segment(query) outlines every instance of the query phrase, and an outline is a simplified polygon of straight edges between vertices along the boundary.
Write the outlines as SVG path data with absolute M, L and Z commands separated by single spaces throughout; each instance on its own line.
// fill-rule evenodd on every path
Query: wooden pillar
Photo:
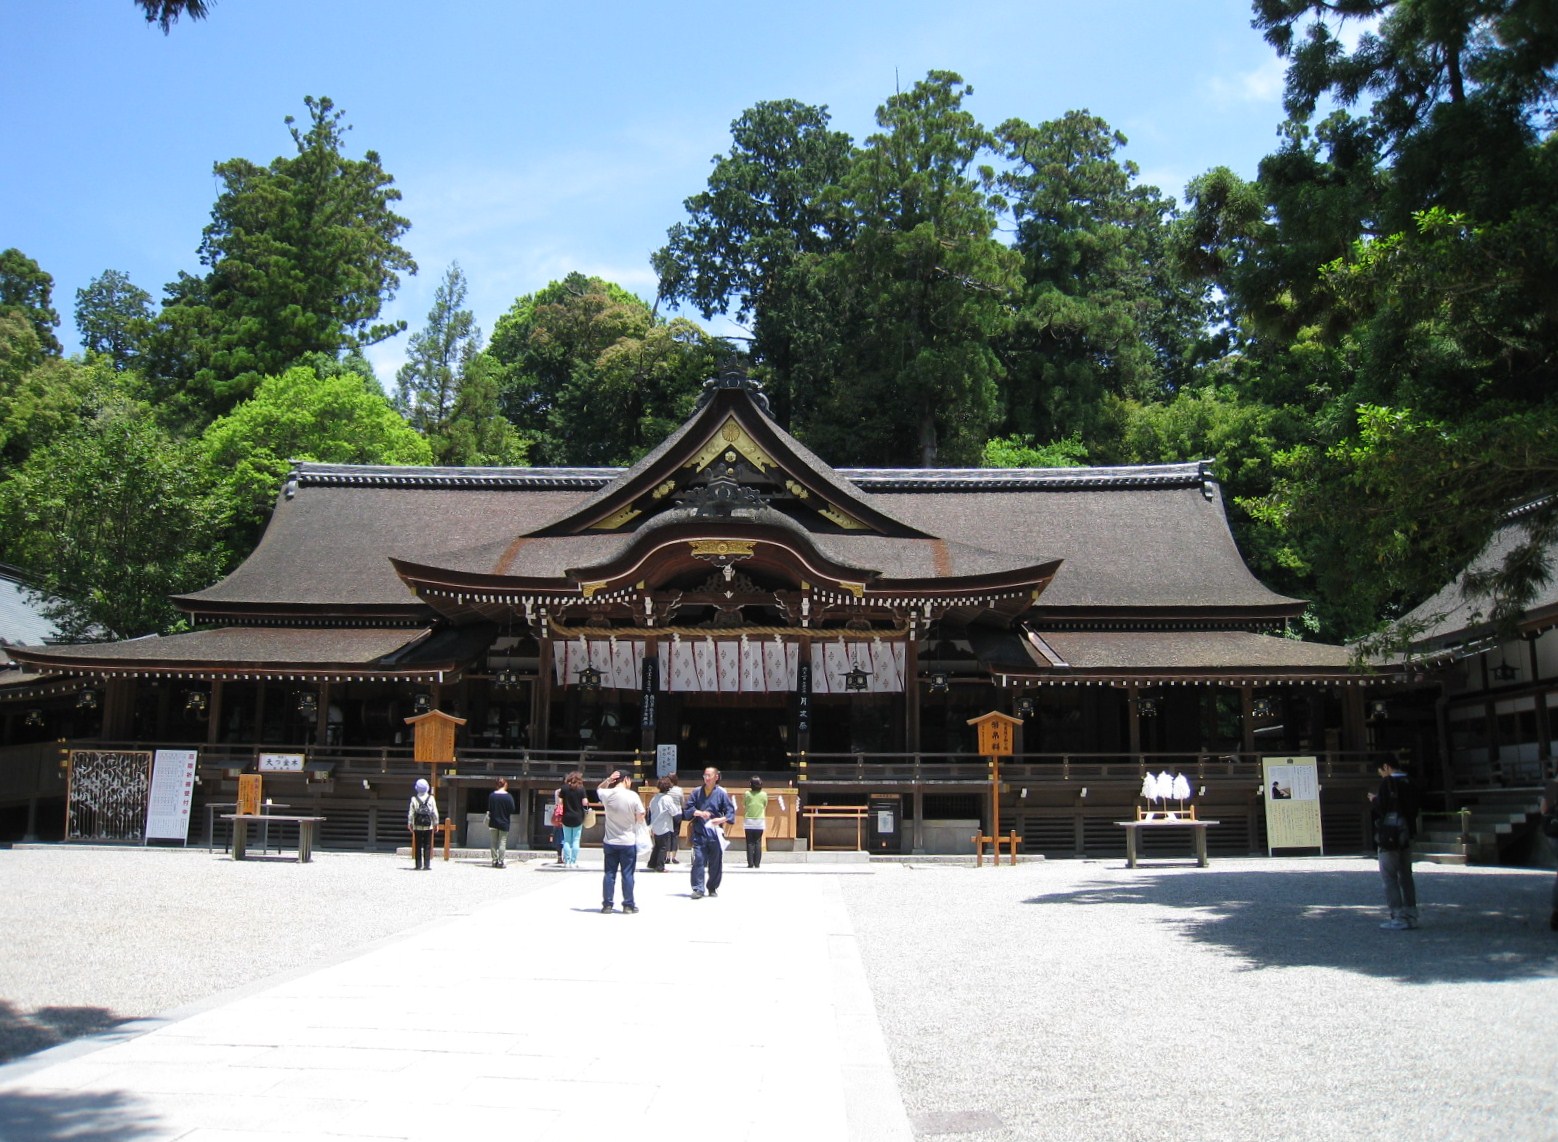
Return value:
M 266 680 L 262 677 L 257 677 L 255 681 L 255 695 L 253 728 L 250 741 L 263 742 L 265 720 L 267 689 Z
M 133 736 L 133 718 L 136 695 L 141 684 L 139 680 L 115 675 L 106 677 L 103 684 L 102 737 L 107 740 L 127 740 Z
M 905 745 L 908 753 L 918 755 L 921 746 L 920 703 L 920 688 L 918 676 L 918 654 L 919 640 L 912 623 L 910 631 L 906 637 L 905 676 Z
M 219 679 L 214 679 L 212 683 L 206 730 L 206 744 L 216 744 L 220 739 L 221 728 L 223 713 L 224 682 Z
M 328 744 L 328 709 L 330 697 L 330 685 L 327 680 L 318 684 L 316 692 L 316 713 L 313 745 L 318 746 Z
M 1239 688 L 1241 703 L 1241 750 L 1247 756 L 1253 756 L 1255 752 L 1255 743 L 1253 719 L 1253 686 L 1248 683 L 1241 683 Z
M 1139 701 L 1139 686 L 1135 683 L 1130 683 L 1127 688 L 1128 716 L 1128 749 L 1133 758 L 1140 756 L 1142 747 Z
M 540 750 L 549 748 L 551 691 L 553 684 L 554 672 L 553 667 L 554 641 L 543 634 L 538 640 L 538 673 L 531 695 L 531 747 Z

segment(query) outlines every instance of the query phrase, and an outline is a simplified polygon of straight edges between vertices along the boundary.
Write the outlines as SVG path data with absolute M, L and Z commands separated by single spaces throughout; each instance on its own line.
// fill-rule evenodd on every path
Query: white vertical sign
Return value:
M 194 750 L 156 750 L 147 808 L 146 840 L 159 839 L 187 840 L 198 752 Z

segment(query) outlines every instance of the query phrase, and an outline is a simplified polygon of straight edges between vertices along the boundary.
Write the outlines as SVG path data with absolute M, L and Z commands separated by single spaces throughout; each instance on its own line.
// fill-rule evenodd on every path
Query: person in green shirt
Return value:
M 753 776 L 750 781 L 750 789 L 743 794 L 743 822 L 746 842 L 747 866 L 754 869 L 760 867 L 766 823 L 767 792 L 763 790 L 760 777 Z

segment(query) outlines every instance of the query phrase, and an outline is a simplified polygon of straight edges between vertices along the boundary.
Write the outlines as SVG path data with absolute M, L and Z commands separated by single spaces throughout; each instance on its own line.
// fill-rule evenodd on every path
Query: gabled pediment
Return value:
M 760 407 L 746 383 L 723 378 L 711 387 L 703 405 L 684 426 L 605 489 L 564 517 L 531 534 L 536 538 L 594 534 L 631 534 L 668 512 L 712 520 L 749 518 L 764 511 L 781 513 L 808 531 L 823 534 L 874 535 L 898 538 L 928 538 L 922 531 L 885 513 L 781 428 Z

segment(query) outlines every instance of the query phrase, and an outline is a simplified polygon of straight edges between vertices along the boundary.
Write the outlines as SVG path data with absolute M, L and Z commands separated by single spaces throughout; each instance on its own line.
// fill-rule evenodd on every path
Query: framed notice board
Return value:
M 1303 850 L 1323 852 L 1317 759 L 1311 755 L 1262 758 L 1263 797 L 1267 827 L 1268 854 L 1279 850 Z

